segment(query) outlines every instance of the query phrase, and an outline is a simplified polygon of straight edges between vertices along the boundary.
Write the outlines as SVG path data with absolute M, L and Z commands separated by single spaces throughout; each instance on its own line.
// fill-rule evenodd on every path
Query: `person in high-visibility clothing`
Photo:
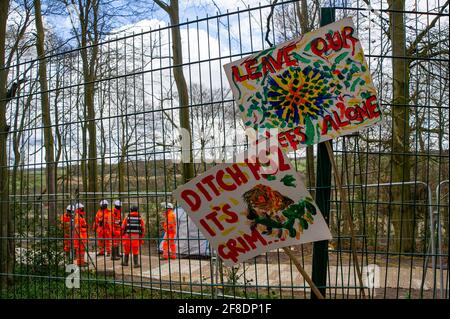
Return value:
M 121 228 L 122 220 L 121 218 L 122 204 L 120 200 L 116 200 L 114 203 L 114 207 L 112 211 L 111 217 L 112 231 L 112 239 L 113 237 L 112 244 L 113 245 L 112 250 L 111 259 L 114 260 L 120 260 L 121 255 L 120 257 L 119 249 L 121 241 Z
M 98 251 L 97 256 L 101 256 L 105 255 L 105 250 L 108 257 L 111 253 L 111 238 L 112 234 L 111 216 L 111 212 L 108 208 L 108 201 L 103 199 L 100 203 L 100 207 L 96 214 L 93 228 L 97 235 L 97 240 L 99 248 L 99 253 Z
M 72 205 L 68 205 L 65 212 L 63 214 L 60 218 L 61 227 L 63 231 L 63 238 L 64 236 L 63 246 L 64 252 L 68 255 L 70 254 L 71 250 L 71 240 L 70 238 L 72 234 L 73 222 L 74 206 Z
M 75 261 L 76 265 L 81 266 L 87 266 L 87 262 L 85 260 L 85 254 L 87 246 L 88 230 L 88 226 L 85 218 L 84 205 L 80 203 L 78 203 L 75 208 L 74 227 L 72 237 L 74 238 L 74 242 L 73 246 L 75 251 Z
M 138 206 L 134 205 L 130 208 L 130 212 L 127 217 L 125 217 L 122 223 L 122 237 L 124 253 L 124 259 L 122 263 L 123 266 L 128 266 L 129 256 L 131 250 L 133 257 L 133 267 L 136 268 L 140 267 L 139 260 L 139 249 L 143 242 L 142 238 L 144 237 L 145 233 L 145 224 L 138 211 Z
M 173 204 L 164 202 L 160 204 L 165 211 L 163 215 L 162 226 L 164 230 L 164 235 L 162 248 L 163 252 L 162 254 L 164 259 L 176 259 L 176 246 L 175 242 L 176 230 L 177 227 L 176 222 L 176 215 L 173 209 Z

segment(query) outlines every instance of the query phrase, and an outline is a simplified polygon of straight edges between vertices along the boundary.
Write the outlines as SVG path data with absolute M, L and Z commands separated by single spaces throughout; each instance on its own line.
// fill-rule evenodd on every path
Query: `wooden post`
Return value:
M 346 189 L 342 185 L 342 183 L 339 174 L 338 174 L 336 162 L 334 156 L 333 150 L 331 146 L 331 141 L 326 141 L 325 143 L 329 158 L 331 163 L 336 185 L 339 191 L 342 204 L 342 211 L 345 219 L 346 218 L 350 228 L 351 246 L 352 256 L 353 260 L 356 270 L 359 282 L 361 294 L 365 299 L 366 297 L 362 276 L 362 272 L 360 268 L 356 248 L 356 238 L 354 230 L 353 219 L 348 206 Z
M 306 272 L 302 266 L 300 262 L 294 255 L 290 249 L 290 247 L 284 247 L 283 249 L 286 254 L 287 254 L 298 270 L 305 280 L 309 285 L 312 291 L 317 299 L 325 299 L 321 292 L 320 291 Z

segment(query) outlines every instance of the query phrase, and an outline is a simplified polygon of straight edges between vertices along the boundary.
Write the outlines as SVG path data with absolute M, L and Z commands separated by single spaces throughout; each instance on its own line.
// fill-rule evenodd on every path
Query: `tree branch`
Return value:
M 439 13 L 425 29 L 421 31 L 414 41 L 407 49 L 407 56 L 408 56 L 412 55 L 417 48 L 417 46 L 420 42 L 430 30 L 431 29 L 435 26 L 437 22 L 441 17 L 441 15 L 448 5 L 449 4 L 449 0 L 447 0 L 445 4 L 440 9 Z
M 174 127 L 178 129 L 178 127 L 174 121 L 169 115 L 166 111 L 163 110 L 163 113 Z
M 170 6 L 162 1 L 158 0 L 154 0 L 155 3 L 165 11 L 169 14 L 170 14 L 171 8 Z
M 270 21 L 273 15 L 274 10 L 275 6 L 278 1 L 279 0 L 274 0 L 272 4 L 271 5 L 271 10 L 267 18 L 267 29 L 265 39 L 267 43 L 268 43 L 271 48 L 274 45 L 270 42 L 269 38 L 270 30 L 271 32 L 270 25 Z

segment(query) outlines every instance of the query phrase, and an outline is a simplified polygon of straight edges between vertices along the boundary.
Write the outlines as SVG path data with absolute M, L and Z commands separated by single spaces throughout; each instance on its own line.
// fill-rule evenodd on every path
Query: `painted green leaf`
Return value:
M 303 63 L 308 64 L 312 61 L 308 59 L 307 59 L 295 52 L 294 52 L 291 54 L 295 57 L 294 58 Z
M 296 187 L 296 181 L 295 177 L 289 174 L 287 175 L 285 175 L 281 180 L 285 186 L 294 187 Z
M 311 48 L 311 43 L 309 43 L 305 46 L 304 50 L 306 51 L 309 51 Z
M 315 130 L 314 125 L 309 117 L 306 117 L 305 121 L 306 131 L 306 144 L 309 145 L 310 145 L 314 144 Z
M 360 78 L 356 78 L 351 87 L 351 91 L 354 92 L 356 87 L 357 86 L 359 81 L 360 81 Z
M 336 57 L 335 62 L 336 63 L 340 63 L 341 60 L 345 58 L 348 54 L 350 52 L 345 52 Z

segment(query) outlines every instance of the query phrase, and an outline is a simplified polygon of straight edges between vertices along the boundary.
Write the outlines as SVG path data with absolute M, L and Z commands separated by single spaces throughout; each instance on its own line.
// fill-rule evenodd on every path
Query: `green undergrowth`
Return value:
M 80 288 L 68 288 L 66 285 L 66 276 L 69 274 L 64 272 L 64 269 L 59 269 L 51 274 L 32 274 L 19 271 L 15 272 L 13 284 L 7 290 L 0 291 L 0 299 L 185 299 L 200 298 L 203 296 L 192 295 L 188 293 L 179 293 L 163 287 L 163 289 L 158 285 L 153 285 L 153 288 L 146 286 L 142 286 L 140 282 L 123 281 L 118 279 L 114 280 L 113 276 L 96 276 L 94 272 L 82 271 L 80 274 Z M 202 298 L 209 298 L 206 295 Z

